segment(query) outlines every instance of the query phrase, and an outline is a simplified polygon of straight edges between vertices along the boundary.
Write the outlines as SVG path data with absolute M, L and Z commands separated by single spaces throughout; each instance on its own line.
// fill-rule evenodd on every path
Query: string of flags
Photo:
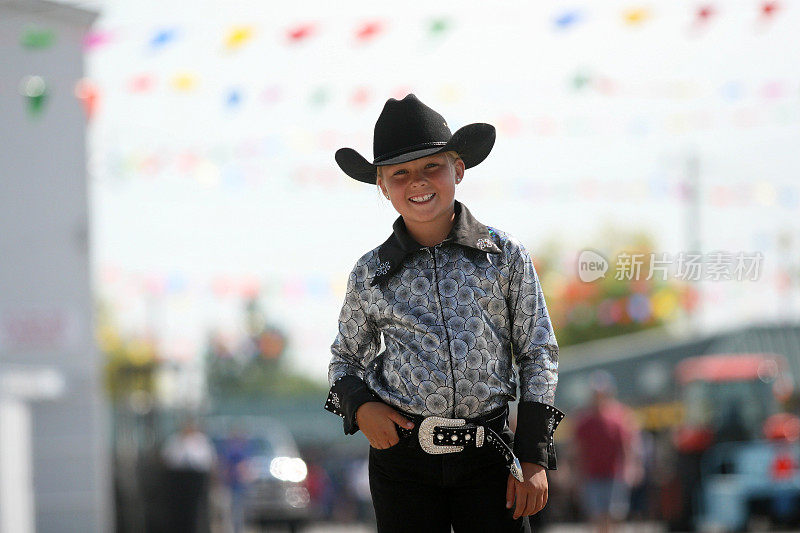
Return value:
M 728 5 L 720 6 L 708 2 L 688 8 L 687 16 L 683 18 L 688 22 L 688 30 L 695 32 L 707 28 L 730 12 L 741 8 L 729 9 Z M 550 18 L 551 27 L 556 31 L 571 31 L 600 17 L 595 16 L 594 9 L 584 8 L 565 8 L 554 11 Z M 328 28 L 316 21 L 307 21 L 283 29 L 283 40 L 287 46 L 293 46 L 310 41 L 323 35 Z M 375 19 L 359 22 L 349 30 L 356 45 L 362 45 L 375 41 L 382 35 L 390 31 L 391 25 L 387 20 Z M 772 0 L 751 3 L 749 8 L 756 30 L 762 29 L 776 18 L 783 10 L 782 3 Z M 620 10 L 617 15 L 619 21 L 624 27 L 637 28 L 644 26 L 655 18 L 653 10 L 646 6 L 634 6 Z M 239 49 L 252 39 L 257 32 L 257 28 L 252 26 L 230 28 L 222 39 L 223 48 L 230 51 Z M 428 37 L 439 37 L 449 32 L 455 24 L 452 17 L 434 17 L 423 22 Z M 106 32 L 101 34 L 100 39 L 96 33 L 88 34 L 85 43 L 86 49 L 95 49 L 113 41 L 113 37 Z M 164 45 L 163 33 L 156 33 L 151 40 L 151 47 L 157 48 Z
M 706 2 L 693 6 L 687 6 L 687 14 L 682 20 L 687 21 L 689 30 L 696 32 L 713 24 L 730 12 L 743 10 L 739 5 L 732 9 L 729 5 Z M 562 8 L 555 10 L 549 18 L 552 29 L 561 32 L 570 31 L 599 19 L 596 12 L 596 6 L 580 8 Z M 294 46 L 319 38 L 332 29 L 313 19 L 283 28 L 281 38 L 287 46 Z M 391 30 L 390 21 L 383 19 L 361 20 L 348 29 L 356 46 L 371 43 Z M 220 39 L 223 50 L 230 52 L 236 51 L 251 43 L 259 31 L 256 25 L 234 25 L 223 31 Z M 784 9 L 782 3 L 775 0 L 764 0 L 751 3 L 747 8 L 757 29 L 762 29 L 776 18 Z M 20 45 L 31 50 L 40 50 L 52 47 L 57 37 L 52 29 L 39 27 L 27 27 L 20 37 Z M 621 9 L 617 14 L 618 19 L 623 27 L 638 28 L 644 26 L 657 17 L 647 5 L 634 6 Z M 159 51 L 181 40 L 182 32 L 178 26 L 156 28 L 152 31 L 147 43 L 147 49 L 151 52 Z M 117 31 L 102 29 L 89 31 L 84 37 L 83 44 L 86 50 L 93 51 L 122 40 Z M 440 37 L 448 33 L 455 25 L 453 17 L 432 17 L 422 22 L 428 37 Z
M 800 96 L 800 82 L 783 79 L 771 79 L 747 83 L 737 80 L 727 80 L 714 87 L 692 80 L 655 80 L 646 84 L 635 84 L 580 70 L 565 84 L 576 93 L 591 90 L 609 97 L 630 98 L 671 98 L 681 100 L 691 97 L 699 99 L 714 96 L 722 101 L 733 102 L 756 98 L 768 102 Z M 284 102 L 294 104 L 299 101 L 295 91 L 287 90 L 279 84 L 272 84 L 255 93 L 238 86 L 226 88 L 221 95 L 222 107 L 232 111 L 238 110 L 245 104 L 267 106 L 273 106 Z M 309 109 L 321 109 L 335 103 L 361 108 L 374 99 L 382 99 L 385 95 L 368 86 L 360 85 L 338 94 L 330 87 L 320 86 L 308 88 L 304 99 Z M 20 79 L 19 88 L 30 116 L 35 117 L 43 113 L 49 96 L 47 82 L 43 76 L 29 75 Z M 89 78 L 82 78 L 75 83 L 73 91 L 76 98 L 80 101 L 89 120 L 94 117 L 105 90 L 98 82 Z M 153 74 L 136 73 L 127 80 L 124 89 L 132 95 L 152 94 L 160 84 Z M 165 82 L 175 92 L 188 94 L 196 90 L 203 80 L 191 71 L 179 71 Z M 436 92 L 439 100 L 450 103 L 463 100 L 463 92 L 450 85 L 442 85 Z M 507 134 L 519 133 L 520 119 L 510 114 L 500 118 Z M 414 89 L 407 86 L 400 86 L 391 91 L 391 96 L 401 98 Z M 700 117 L 700 122 L 708 122 L 709 111 L 692 111 L 693 118 Z M 492 99 L 493 86 L 487 85 L 476 89 L 487 92 L 486 97 Z M 781 112 L 776 119 L 785 121 L 792 115 Z M 535 88 L 525 88 L 528 96 L 540 92 Z
M 300 304 L 310 299 L 340 301 L 345 296 L 347 275 L 326 275 L 321 273 L 306 275 L 275 275 L 263 278 L 253 275 L 220 274 L 203 279 L 178 271 L 130 271 L 116 265 L 106 264 L 100 267 L 99 283 L 102 292 L 114 295 L 114 300 L 120 304 L 143 298 L 152 298 L 168 305 L 173 297 L 179 302 L 187 298 L 200 298 L 211 297 L 219 300 L 246 301 L 256 297 L 269 300 L 282 300 Z M 595 322 L 604 326 L 633 322 L 644 323 L 654 320 L 669 320 L 678 309 L 690 309 L 696 306 L 699 296 L 698 290 L 690 285 L 674 285 L 655 287 L 648 291 L 638 290 L 626 295 L 607 296 L 592 304 L 585 300 L 570 299 L 557 284 L 551 288 L 560 303 L 551 312 L 559 317 L 559 323 L 585 325 Z M 724 297 L 720 289 L 707 293 L 709 300 L 718 301 Z M 584 288 L 594 286 L 575 281 L 572 285 Z M 772 277 L 780 282 L 780 272 Z
M 253 25 L 235 25 L 224 31 L 221 39 L 222 49 L 229 52 L 236 51 L 251 42 L 258 32 L 258 28 Z M 281 38 L 287 46 L 295 46 L 312 40 L 323 33 L 323 26 L 317 22 L 303 22 L 284 29 Z M 375 20 L 363 21 L 355 25 L 352 31 L 354 43 L 358 45 L 366 44 L 374 41 L 386 32 L 391 25 L 385 20 Z M 175 27 L 154 29 L 147 43 L 149 51 L 158 51 L 174 43 L 179 41 L 179 30 Z M 114 31 L 101 29 L 88 32 L 83 41 L 84 48 L 88 51 L 94 51 L 121 40 Z M 428 36 L 434 38 L 444 36 L 454 25 L 451 19 L 439 17 L 430 19 L 426 23 Z
M 164 182 L 181 183 L 206 189 L 215 188 L 232 192 L 243 191 L 247 192 L 280 184 L 301 190 L 309 188 L 338 190 L 351 184 L 334 164 L 298 164 L 283 168 L 275 168 L 275 162 L 286 159 L 286 154 L 297 153 L 330 152 L 338 145 L 368 145 L 368 139 L 350 136 L 343 132 L 329 131 L 286 132 L 245 139 L 229 145 L 193 146 L 162 146 L 156 149 L 121 150 L 111 146 L 98 161 L 91 177 L 108 186 L 116 186 L 132 180 L 146 179 L 152 183 Z M 491 198 L 508 196 L 541 200 L 629 202 L 634 201 L 684 201 L 688 196 L 688 188 L 681 177 L 655 173 L 635 179 L 604 181 L 601 176 L 576 176 L 556 182 L 529 179 L 511 179 L 508 183 L 497 180 L 477 180 L 469 185 L 470 190 Z M 778 207 L 791 210 L 800 207 L 800 185 L 796 183 L 775 183 L 762 179 L 734 180 L 729 178 L 723 182 L 705 184 L 700 193 L 700 202 L 721 208 L 749 206 Z M 498 130 L 505 136 L 503 121 L 498 119 Z M 555 122 L 558 133 L 564 131 Z M 272 168 L 272 172 L 264 172 L 264 168 Z M 525 134 L 537 134 L 526 129 Z
M 127 291 L 135 295 L 145 295 L 155 297 L 192 294 L 197 295 L 207 294 L 219 298 L 247 299 L 261 295 L 270 298 L 283 298 L 294 301 L 309 298 L 343 298 L 346 290 L 347 274 L 329 275 L 319 273 L 283 275 L 277 274 L 264 278 L 249 274 L 222 273 L 205 278 L 199 278 L 180 271 L 139 271 L 127 270 L 118 265 L 105 264 L 100 267 L 98 281 L 103 289 L 123 293 Z
M 608 96 L 648 98 L 675 98 L 680 99 L 716 96 L 732 101 L 750 97 L 773 99 L 800 94 L 800 83 L 783 79 L 770 79 L 747 83 L 737 80 L 727 80 L 716 86 L 710 86 L 697 80 L 675 79 L 652 80 L 645 83 L 628 82 L 584 69 L 580 69 L 563 81 L 562 87 L 578 92 L 590 91 Z M 159 88 L 170 88 L 177 92 L 191 93 L 204 82 L 204 76 L 185 69 L 160 80 L 155 74 L 137 73 L 131 75 L 122 89 L 134 94 L 153 92 Z M 344 101 L 356 106 L 364 105 L 373 99 L 374 90 L 366 86 L 358 86 L 337 94 L 335 89 L 325 86 L 315 86 L 306 90 L 306 94 L 300 98 L 315 107 L 323 107 L 336 101 Z M 250 98 L 267 105 L 279 103 L 287 92 L 278 84 L 271 84 L 261 89 L 251 90 Z M 451 85 L 442 85 L 437 92 L 441 101 L 454 102 L 461 99 L 462 93 Z M 410 90 L 404 86 L 391 90 L 392 96 L 405 96 Z M 544 92 L 545 88 L 527 87 L 526 94 Z M 297 101 L 297 94 L 293 89 L 291 101 Z
M 233 189 L 263 185 L 266 178 L 258 170 L 258 158 L 270 159 L 290 151 L 329 150 L 341 136 L 338 132 L 308 132 L 301 140 L 288 133 L 263 142 L 250 140 L 255 165 L 238 165 L 235 157 L 216 156 L 199 150 L 144 152 L 106 155 L 113 160 L 113 172 L 103 173 L 118 181 L 141 175 L 154 176 L 171 173 L 172 167 L 181 166 L 177 175 L 196 180 L 204 186 L 221 186 Z M 612 78 L 581 67 L 564 81 L 564 87 L 577 93 L 591 91 L 609 96 L 642 97 L 702 98 L 711 95 L 725 101 L 752 99 L 774 101 L 800 95 L 798 80 L 771 79 L 745 83 L 739 80 L 729 80 L 713 87 L 688 79 L 655 80 L 643 85 Z M 630 118 L 626 127 L 629 134 L 643 136 L 663 131 L 672 134 L 713 128 L 752 127 L 759 125 L 796 123 L 800 118 L 796 109 L 784 106 L 767 109 L 752 106 L 748 108 L 733 108 L 679 112 L 662 117 L 648 115 Z M 232 110 L 245 106 L 303 102 L 312 110 L 339 103 L 361 108 L 378 97 L 372 86 L 360 85 L 337 91 L 327 86 L 310 87 L 298 100 L 296 91 L 277 83 L 259 89 L 231 86 L 221 92 L 222 107 Z M 602 135 L 619 130 L 621 121 L 603 122 L 601 117 L 585 116 L 558 117 L 543 115 L 525 118 L 509 113 L 494 118 L 500 133 L 506 137 L 562 135 L 571 136 Z M 798 202 L 797 188 L 789 185 L 774 186 L 765 182 L 755 185 L 723 184 L 706 189 L 704 201 L 717 206 L 772 205 L 794 208 Z M 161 79 L 147 72 L 133 73 L 125 82 L 124 90 L 132 94 L 151 94 L 164 89 L 190 94 L 203 85 L 203 77 L 186 69 Z M 18 86 L 29 116 L 37 117 L 44 113 L 52 96 L 46 78 L 29 74 L 20 80 Z M 303 186 L 338 185 L 341 180 L 335 168 L 304 165 L 270 177 Z M 113 90 L 88 77 L 76 82 L 73 91 L 90 120 L 97 112 L 105 90 Z M 20 36 L 19 44 L 33 53 L 51 48 L 59 38 L 51 28 L 27 27 Z M 373 42 L 391 30 L 391 24 L 382 18 L 358 21 L 351 29 L 354 41 L 364 44 Z M 224 49 L 233 52 L 250 44 L 260 31 L 256 25 L 236 25 L 228 28 L 221 37 Z M 175 44 L 185 37 L 186 31 L 177 26 L 164 26 L 152 30 L 146 48 L 154 53 Z M 290 43 L 298 43 L 319 37 L 331 29 L 316 20 L 287 27 L 283 38 Z M 677 185 L 636 186 L 640 181 L 623 188 L 628 192 L 614 199 L 646 198 L 664 190 L 677 200 L 683 194 Z M 588 10 L 570 8 L 554 12 L 553 23 L 556 29 L 574 28 L 592 18 Z M 521 196 L 561 198 L 568 192 L 529 182 L 519 182 Z M 696 7 L 693 16 L 696 24 L 706 24 L 725 14 L 723 8 L 707 3 Z M 646 7 L 631 7 L 620 14 L 627 25 L 643 25 L 655 15 Z M 784 9 L 780 2 L 766 1 L 751 4 L 758 20 L 770 20 Z M 427 31 L 432 35 L 444 35 L 456 25 L 452 16 L 426 19 Z M 113 32 L 101 30 L 87 34 L 84 42 L 90 49 L 115 42 Z M 440 86 L 438 93 L 440 100 L 454 102 L 464 97 L 464 93 L 451 86 Z M 578 197 L 603 198 L 603 186 L 581 187 Z M 411 87 L 397 87 L 394 96 L 402 96 L 411 91 Z M 757 188 L 757 194 L 741 194 L 748 186 Z M 491 91 L 493 86 L 487 85 L 482 90 Z M 499 191 L 487 190 L 490 195 Z
M 795 80 L 764 80 L 758 87 L 748 86 L 737 80 L 731 80 L 718 87 L 711 88 L 695 80 L 655 80 L 642 85 L 622 80 L 585 68 L 579 68 L 554 88 L 558 92 L 592 93 L 627 98 L 700 98 L 715 96 L 728 100 L 756 97 L 772 99 L 798 95 L 800 86 Z M 159 76 L 146 71 L 133 73 L 118 87 L 107 86 L 97 80 L 79 80 L 74 90 L 89 118 L 93 117 L 103 99 L 103 93 L 124 91 L 132 95 L 155 94 L 160 91 L 191 94 L 210 85 L 205 74 L 186 69 Z M 345 31 L 351 33 L 353 43 L 360 46 L 375 42 L 394 29 L 389 18 L 360 19 L 347 26 L 332 27 L 318 20 L 310 20 L 283 27 L 279 37 L 288 47 L 321 38 L 327 33 Z M 780 15 L 785 9 L 782 3 L 774 0 L 764 0 L 751 2 L 748 7 L 718 5 L 707 2 L 688 8 L 687 17 L 695 28 L 708 25 L 735 11 L 749 10 L 757 23 L 762 25 Z M 286 102 L 296 102 L 297 89 L 272 84 L 261 88 L 230 87 L 220 90 L 218 96 L 221 108 L 232 111 L 240 110 L 246 105 L 274 105 Z M 374 100 L 382 100 L 387 96 L 383 90 L 379 96 L 371 87 L 360 86 L 337 92 L 329 86 L 307 87 L 300 101 L 317 110 L 339 103 L 361 109 Z M 151 30 L 142 45 L 146 57 L 153 57 L 163 50 L 180 44 L 192 31 L 177 25 L 163 25 Z M 221 50 L 230 54 L 252 45 L 262 32 L 257 24 L 237 24 L 220 30 L 219 39 Z M 30 117 L 43 114 L 49 97 L 47 79 L 32 74 L 20 82 Z M 596 22 L 600 18 L 588 7 L 575 8 L 560 8 L 553 11 L 551 20 L 554 31 L 573 31 L 575 27 Z M 37 53 L 53 47 L 59 38 L 54 29 L 39 25 L 24 27 L 19 37 L 19 44 L 31 53 Z M 119 29 L 97 29 L 86 33 L 83 43 L 87 50 L 96 50 L 122 41 Z M 428 36 L 438 38 L 449 34 L 458 24 L 454 16 L 425 17 L 421 22 Z M 628 26 L 643 26 L 656 16 L 650 7 L 633 5 L 618 12 L 621 21 Z M 451 87 L 442 87 L 438 94 L 440 101 L 455 102 L 463 97 L 462 91 Z M 392 96 L 404 96 L 411 88 L 398 87 Z M 539 88 L 525 87 L 527 99 L 531 93 L 540 94 Z

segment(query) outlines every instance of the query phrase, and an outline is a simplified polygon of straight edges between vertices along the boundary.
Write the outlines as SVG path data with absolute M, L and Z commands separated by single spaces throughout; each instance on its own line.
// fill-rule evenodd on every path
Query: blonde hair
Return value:
M 461 159 L 459 155 L 456 151 L 450 150 L 452 151 L 443 152 L 447 155 L 450 165 L 454 164 L 457 160 Z M 376 171 L 376 184 L 377 182 L 377 178 L 381 178 L 381 166 L 377 166 Z

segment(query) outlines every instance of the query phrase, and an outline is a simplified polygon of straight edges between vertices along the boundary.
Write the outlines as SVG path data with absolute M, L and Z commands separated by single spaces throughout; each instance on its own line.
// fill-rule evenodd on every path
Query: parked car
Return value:
M 238 452 L 235 479 L 227 482 L 236 484 L 235 488 L 241 501 L 244 522 L 261 525 L 285 523 L 293 532 L 310 519 L 310 496 L 304 483 L 307 473 L 306 464 L 299 455 L 294 439 L 283 424 L 269 417 L 255 416 L 218 416 L 207 417 L 205 425 L 223 464 L 230 453 L 232 439 L 238 439 L 237 448 L 242 451 Z

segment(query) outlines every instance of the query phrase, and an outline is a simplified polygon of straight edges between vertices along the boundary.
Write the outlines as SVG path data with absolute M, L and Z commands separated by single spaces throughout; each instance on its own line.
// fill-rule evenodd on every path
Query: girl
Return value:
M 552 434 L 565 414 L 553 406 L 557 381 L 558 349 L 539 280 L 528 252 L 514 236 L 479 222 L 454 195 L 466 169 L 483 162 L 493 147 L 496 129 L 488 124 L 469 124 L 452 134 L 442 116 L 410 94 L 401 100 L 388 99 L 375 125 L 373 164 L 349 147 L 337 151 L 336 160 L 342 170 L 356 180 L 376 185 L 400 214 L 387 241 L 360 257 L 350 274 L 329 370 L 330 390 L 325 408 L 343 417 L 346 435 L 361 430 L 369 441 L 369 478 L 379 531 L 518 531 L 528 529 L 526 516 L 537 513 L 545 506 L 548 496 L 546 469 L 557 469 Z M 518 367 L 521 393 L 515 434 L 508 427 L 508 402 L 516 398 L 518 382 L 512 359 Z

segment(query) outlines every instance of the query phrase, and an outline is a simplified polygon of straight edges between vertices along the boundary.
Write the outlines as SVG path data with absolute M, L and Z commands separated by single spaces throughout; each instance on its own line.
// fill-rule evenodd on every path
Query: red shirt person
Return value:
M 585 510 L 599 531 L 609 531 L 613 522 L 622 521 L 628 514 L 632 464 L 636 457 L 635 448 L 638 441 L 638 429 L 630 409 L 615 399 L 615 380 L 607 371 L 598 370 L 589 378 L 593 397 L 592 404 L 577 415 L 574 431 L 577 465 L 581 478 L 582 497 Z

